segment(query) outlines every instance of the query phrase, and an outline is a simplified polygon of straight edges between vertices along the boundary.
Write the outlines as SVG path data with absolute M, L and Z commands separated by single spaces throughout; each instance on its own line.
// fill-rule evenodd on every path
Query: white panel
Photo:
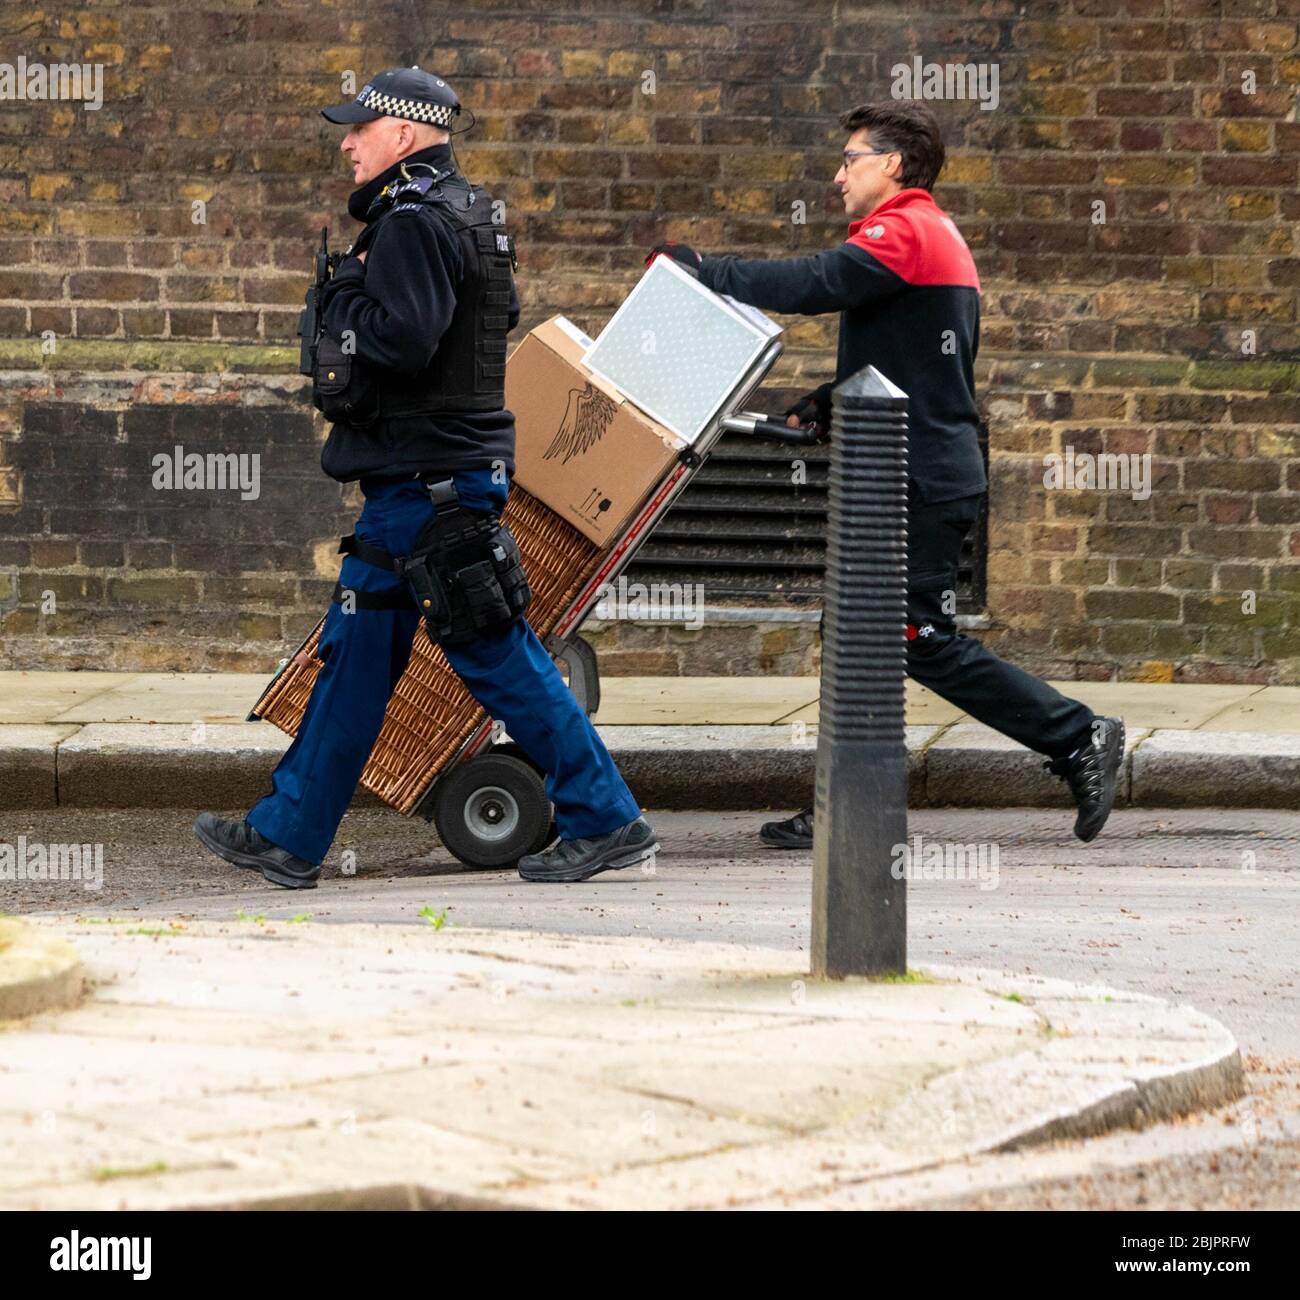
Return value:
M 781 330 L 754 308 L 739 308 L 703 286 L 668 257 L 658 257 L 584 356 L 584 364 L 616 387 L 646 413 L 690 443 L 694 441 L 736 389 L 768 340 Z

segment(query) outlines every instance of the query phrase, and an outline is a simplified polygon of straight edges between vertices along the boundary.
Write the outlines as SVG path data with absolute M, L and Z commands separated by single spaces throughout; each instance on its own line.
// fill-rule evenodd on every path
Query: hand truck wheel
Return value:
M 551 808 L 541 776 L 530 763 L 508 754 L 490 752 L 461 763 L 440 780 L 434 793 L 433 820 L 444 847 L 466 866 L 482 868 L 513 866 L 522 856 L 545 847 L 551 832 Z
M 491 754 L 507 754 L 516 758 L 530 766 L 542 780 L 545 789 L 545 771 L 514 741 L 504 741 L 492 745 L 487 752 Z M 558 836 L 558 830 L 552 810 L 546 831 L 526 852 L 532 853 L 541 852 L 555 842 Z

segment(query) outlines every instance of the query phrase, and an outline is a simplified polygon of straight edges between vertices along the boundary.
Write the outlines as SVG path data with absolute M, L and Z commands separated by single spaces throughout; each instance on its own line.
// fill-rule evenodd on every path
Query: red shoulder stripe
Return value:
M 898 203 L 901 195 L 894 200 L 899 206 L 887 205 L 850 227 L 849 244 L 867 252 L 909 284 L 965 286 L 980 290 L 978 274 L 971 253 L 954 222 L 925 195 L 927 202 Z

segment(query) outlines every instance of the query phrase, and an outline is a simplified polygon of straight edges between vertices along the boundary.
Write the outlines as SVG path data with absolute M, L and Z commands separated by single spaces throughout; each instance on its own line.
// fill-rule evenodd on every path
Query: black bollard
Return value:
M 834 388 L 819 733 L 816 774 L 811 974 L 821 978 L 906 973 L 906 878 L 890 870 L 907 839 L 907 761 L 905 723 L 908 444 L 906 395 L 869 365 Z

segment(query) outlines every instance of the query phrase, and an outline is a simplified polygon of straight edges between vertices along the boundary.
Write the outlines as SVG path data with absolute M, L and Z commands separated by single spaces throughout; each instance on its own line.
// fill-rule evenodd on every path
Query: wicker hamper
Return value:
M 360 783 L 398 811 L 409 815 L 436 775 L 484 722 L 486 715 L 453 672 L 440 648 L 434 646 L 421 625 L 416 632 L 410 662 L 390 701 L 383 726 Z M 533 597 L 527 617 L 539 637 L 546 637 L 582 587 L 599 568 L 604 552 L 543 504 L 513 484 L 503 516 L 520 545 Z M 324 619 L 268 689 L 253 713 L 295 736 L 321 664 L 315 653 Z

